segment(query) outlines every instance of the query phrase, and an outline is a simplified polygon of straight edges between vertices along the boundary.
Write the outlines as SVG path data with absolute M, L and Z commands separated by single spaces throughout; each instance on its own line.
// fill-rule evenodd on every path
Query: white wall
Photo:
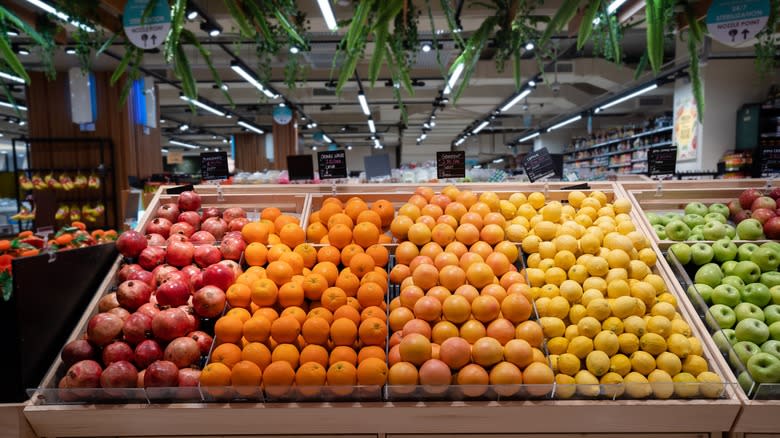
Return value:
M 558 154 L 563 153 L 564 148 L 568 146 L 571 142 L 573 137 L 587 134 L 586 133 L 586 121 L 582 120 L 574 123 L 572 128 L 567 127 L 558 129 L 549 133 L 542 134 L 535 139 L 534 142 L 533 150 L 539 150 L 545 146 L 550 154 Z

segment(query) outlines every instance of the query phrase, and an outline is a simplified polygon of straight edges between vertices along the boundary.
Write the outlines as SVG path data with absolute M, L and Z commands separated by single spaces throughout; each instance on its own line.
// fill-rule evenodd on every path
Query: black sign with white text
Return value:
M 539 180 L 550 177 L 555 175 L 555 165 L 546 147 L 531 152 L 527 154 L 522 163 L 525 172 L 529 179 L 532 183 Z
M 663 146 L 649 149 L 647 154 L 648 168 L 648 176 L 669 176 L 674 175 L 676 170 L 677 148 L 676 146 Z
M 201 171 L 202 179 L 207 181 L 214 180 L 222 180 L 227 179 L 229 174 L 228 169 L 227 152 L 205 152 L 200 154 L 201 162 Z
M 346 152 L 343 150 L 337 150 L 335 151 L 324 151 L 318 152 L 318 166 L 319 176 L 321 180 L 328 179 L 338 179 L 347 178 Z
M 444 151 L 436 153 L 437 163 L 437 178 L 441 179 L 448 178 L 465 178 L 465 151 Z

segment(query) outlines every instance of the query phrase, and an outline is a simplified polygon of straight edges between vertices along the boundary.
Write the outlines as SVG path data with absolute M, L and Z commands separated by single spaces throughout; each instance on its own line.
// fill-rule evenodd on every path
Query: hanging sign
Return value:
M 162 45 L 171 27 L 171 14 L 170 9 L 166 0 L 128 0 L 125 6 L 123 14 L 123 25 L 126 35 L 132 44 L 145 50 L 156 48 Z M 143 20 L 143 15 L 146 8 L 150 1 L 155 2 L 153 9 L 147 18 Z
M 531 183 L 539 180 L 550 177 L 555 175 L 555 167 L 551 157 L 546 147 L 531 152 L 526 155 L 522 162 L 522 166 Z
M 444 151 L 436 153 L 437 163 L 437 178 L 441 179 L 450 178 L 465 178 L 465 151 Z
M 675 174 L 677 157 L 677 146 L 663 146 L 649 149 L 647 154 L 648 168 L 648 176 L 671 176 Z
M 342 179 L 347 177 L 346 152 L 343 150 L 336 150 L 332 151 L 322 151 L 317 153 L 318 161 L 318 170 L 320 179 Z
M 276 123 L 282 125 L 286 125 L 290 123 L 292 119 L 293 113 L 289 107 L 285 106 L 276 106 L 273 110 L 272 115 L 273 113 L 273 118 Z
M 771 9 L 769 0 L 714 0 L 709 8 L 706 19 L 707 28 L 710 36 L 723 44 L 734 47 L 745 45 L 755 38 L 757 33 L 764 29 L 769 19 Z

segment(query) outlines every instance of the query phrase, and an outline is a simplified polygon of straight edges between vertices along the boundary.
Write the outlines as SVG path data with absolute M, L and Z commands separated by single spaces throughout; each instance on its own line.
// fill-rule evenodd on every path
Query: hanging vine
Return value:
M 780 1 L 776 0 L 770 0 L 770 14 L 765 28 L 756 35 L 757 41 L 755 45 L 755 51 L 756 57 L 755 62 L 756 68 L 762 77 L 767 75 L 773 72 L 776 66 L 777 43 L 775 40 L 775 34 L 778 24 L 778 17 L 780 13 Z

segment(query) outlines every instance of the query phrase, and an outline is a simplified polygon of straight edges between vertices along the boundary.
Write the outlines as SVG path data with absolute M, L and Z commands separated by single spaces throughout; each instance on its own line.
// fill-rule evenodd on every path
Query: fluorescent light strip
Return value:
M 9 108 L 13 108 L 18 109 L 21 111 L 26 111 L 29 109 L 25 106 L 21 105 L 14 105 L 9 102 L 0 101 L 0 106 Z
M 607 8 L 607 14 L 611 14 L 610 15 L 619 9 L 627 0 L 614 0 Z
M 20 83 L 24 84 L 25 80 L 17 76 L 6 73 L 0 71 L 0 78 L 8 79 L 9 80 Z
M 448 80 L 445 88 L 443 92 L 444 95 L 450 94 L 454 86 L 458 80 L 463 71 L 465 67 L 464 63 L 460 63 L 455 69 Z
M 330 137 L 325 134 L 323 134 L 323 138 L 326 142 L 331 143 L 333 143 L 332 139 Z
M 580 115 L 576 116 L 564 121 L 550 127 L 547 131 L 548 132 L 555 130 L 559 128 L 575 122 L 580 120 L 583 117 Z
M 463 138 L 461 138 L 459 139 L 455 142 L 456 147 L 457 146 L 458 146 L 462 144 L 467 139 Z
M 634 92 L 630 94 L 617 99 L 601 106 L 596 109 L 594 113 L 598 113 L 608 108 L 616 105 L 645 93 L 653 90 L 659 87 L 655 83 L 651 85 Z
M 168 153 L 169 151 L 169 150 L 165 148 L 161 148 L 162 153 Z
M 251 124 L 244 121 L 239 120 L 237 123 L 241 126 L 246 128 L 258 134 L 264 134 L 264 131 L 256 126 Z
M 186 143 L 175 140 L 170 140 L 169 143 L 175 145 L 183 147 L 190 149 L 197 149 L 201 146 Z
M 67 14 L 44 2 L 39 0 L 25 0 L 29 3 L 41 9 L 50 14 L 54 15 L 61 20 L 68 22 L 73 25 L 77 27 L 82 29 L 87 32 L 94 32 L 95 29 L 87 25 L 81 23 L 75 20 L 71 20 Z
M 503 158 L 500 158 L 492 160 L 492 162 L 498 164 L 496 163 L 501 163 L 505 160 Z
M 338 30 L 337 22 L 330 4 L 330 0 L 317 0 L 318 4 L 327 27 L 332 31 Z
M 524 98 L 530 94 L 532 90 L 529 88 L 530 89 L 526 89 L 519 94 L 500 109 L 501 112 L 505 112 L 519 102 Z
M 275 93 L 264 87 L 251 73 L 246 70 L 240 65 L 236 63 L 231 63 L 231 69 L 233 70 L 248 82 L 254 86 L 268 97 L 273 99 L 277 97 Z
M 420 140 L 425 140 L 427 138 L 427 134 L 423 133 L 420 137 Z
M 363 112 L 366 116 L 371 115 L 365 95 L 362 92 L 358 94 L 358 99 Z
M 219 116 L 225 116 L 224 112 L 217 109 L 194 99 L 192 99 L 184 95 L 180 95 L 180 99 L 188 102 L 193 104 L 198 107 Z
M 538 132 L 537 132 L 520 139 L 519 142 L 521 142 L 521 143 L 532 139 L 537 137 L 541 134 Z
M 376 132 L 376 130 L 374 122 L 372 119 L 368 119 L 368 124 L 370 131 L 372 134 Z
M 490 122 L 488 121 L 484 121 L 472 131 L 474 132 L 472 133 L 476 134 L 478 133 L 486 127 L 488 126 Z

